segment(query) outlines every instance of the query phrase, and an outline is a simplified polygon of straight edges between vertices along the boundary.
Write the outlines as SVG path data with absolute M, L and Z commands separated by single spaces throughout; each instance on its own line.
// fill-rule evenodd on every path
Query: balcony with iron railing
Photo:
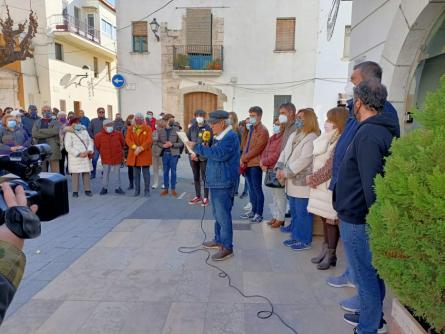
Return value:
M 81 20 L 69 15 L 54 15 L 49 18 L 49 26 L 53 32 L 66 32 L 73 33 L 95 43 L 100 44 L 101 40 L 100 30 L 99 30 L 92 26 L 90 26 Z
M 209 75 L 218 76 L 222 74 L 224 62 L 223 46 L 207 45 L 182 45 L 182 46 L 173 46 L 173 69 L 176 74 L 181 75 Z

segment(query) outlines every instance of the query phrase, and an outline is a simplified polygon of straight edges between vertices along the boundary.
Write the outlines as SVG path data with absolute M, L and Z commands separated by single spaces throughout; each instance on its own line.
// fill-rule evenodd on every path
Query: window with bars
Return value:
M 274 112 L 273 121 L 279 117 L 279 108 L 282 104 L 292 102 L 292 96 L 290 95 L 274 95 Z
M 295 22 L 296 24 L 295 18 L 277 18 L 276 27 L 276 44 L 275 51 L 295 51 Z
M 146 21 L 138 21 L 132 23 L 132 27 L 133 29 L 132 33 L 133 43 L 133 52 L 138 53 L 143 53 L 148 52 L 148 22 Z
M 99 70 L 98 59 L 97 57 L 93 57 L 94 73 L 94 78 L 98 78 L 99 76 Z
M 59 101 L 60 111 L 66 112 L 66 100 L 61 100 Z

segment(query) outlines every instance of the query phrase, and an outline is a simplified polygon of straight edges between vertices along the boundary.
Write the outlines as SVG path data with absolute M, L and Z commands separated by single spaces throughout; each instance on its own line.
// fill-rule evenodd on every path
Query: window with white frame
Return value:
M 110 38 L 114 40 L 116 39 L 116 26 L 115 28 L 112 24 L 107 21 L 103 19 L 101 19 L 101 28 L 103 33 Z

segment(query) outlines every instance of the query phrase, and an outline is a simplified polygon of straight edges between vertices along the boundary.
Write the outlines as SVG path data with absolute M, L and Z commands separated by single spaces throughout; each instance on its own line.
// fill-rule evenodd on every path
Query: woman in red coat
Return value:
M 274 125 L 273 130 L 273 135 L 269 139 L 266 147 L 261 156 L 260 165 L 263 171 L 265 172 L 269 169 L 274 169 L 280 155 L 281 144 L 284 132 L 284 127 L 280 125 L 279 121 L 277 120 Z M 279 227 L 283 225 L 285 220 L 286 200 L 284 193 L 284 189 L 280 188 L 270 188 L 272 192 L 273 198 L 273 219 L 267 224 L 275 228 Z
M 144 123 L 144 116 L 140 113 L 136 113 L 134 120 L 135 124 L 128 128 L 126 136 L 126 142 L 129 148 L 127 160 L 127 165 L 133 167 L 133 173 L 135 189 L 135 196 L 140 196 L 140 174 L 142 173 L 144 180 L 144 196 L 149 197 L 150 195 L 150 167 L 152 163 L 152 143 L 153 141 L 151 128 Z
M 103 130 L 97 134 L 94 139 L 95 146 L 100 154 L 103 170 L 102 184 L 103 186 L 100 195 L 104 195 L 108 193 L 108 187 L 110 178 L 110 174 L 114 173 L 117 184 L 115 191 L 116 194 L 123 195 L 126 193 L 121 189 L 120 172 L 120 166 L 124 158 L 124 139 L 121 131 L 114 130 L 112 121 L 107 119 L 103 121 Z

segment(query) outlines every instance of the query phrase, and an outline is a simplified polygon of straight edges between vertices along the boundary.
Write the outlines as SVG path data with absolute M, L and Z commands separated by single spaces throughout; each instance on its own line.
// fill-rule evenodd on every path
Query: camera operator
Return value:
M 26 261 L 26 257 L 22 251 L 24 244 L 24 239 L 34 238 L 40 235 L 40 221 L 36 213 L 38 208 L 35 204 L 28 208 L 25 192 L 22 186 L 17 186 L 14 192 L 9 183 L 5 182 L 1 184 L 4 200 L 8 209 L 2 213 L 0 229 L 0 324 L 2 323 L 7 310 L 13 298 L 23 276 Z

